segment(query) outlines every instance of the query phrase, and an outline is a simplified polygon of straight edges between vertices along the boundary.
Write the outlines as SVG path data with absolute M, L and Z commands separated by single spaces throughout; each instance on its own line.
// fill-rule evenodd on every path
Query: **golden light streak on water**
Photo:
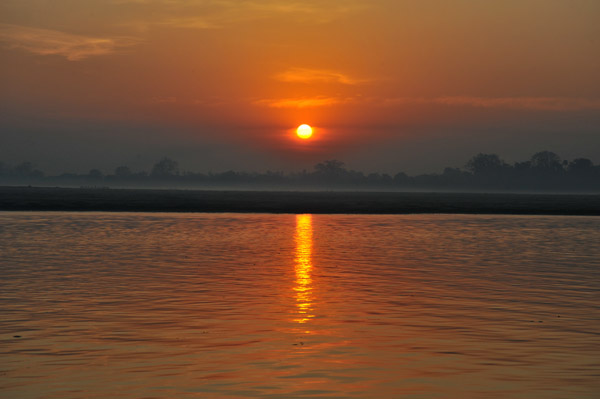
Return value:
M 295 252 L 295 268 L 296 278 L 294 287 L 298 317 L 294 320 L 300 323 L 305 323 L 315 316 L 312 313 L 312 302 L 313 302 L 311 273 L 313 267 L 312 262 L 313 235 L 312 222 L 312 215 L 308 214 L 296 215 L 296 224 L 295 241 L 296 245 Z

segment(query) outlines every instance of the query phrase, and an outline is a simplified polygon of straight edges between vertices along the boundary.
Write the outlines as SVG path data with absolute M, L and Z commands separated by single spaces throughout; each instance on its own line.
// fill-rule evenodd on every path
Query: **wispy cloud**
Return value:
M 266 99 L 254 101 L 254 104 L 275 108 L 306 108 L 330 106 L 354 102 L 355 100 L 351 98 L 333 97 L 313 97 L 311 98 L 295 98 L 273 99 Z
M 313 83 L 317 82 L 328 83 L 335 83 L 347 85 L 354 85 L 365 82 L 366 80 L 357 79 L 340 72 L 322 69 L 295 68 L 291 68 L 281 73 L 275 75 L 275 79 L 285 82 L 300 83 Z
M 247 1 L 226 1 L 222 2 L 237 7 L 242 6 L 250 11 L 254 11 L 259 15 L 279 14 L 310 15 L 313 21 L 318 23 L 327 22 L 341 15 L 356 12 L 365 8 L 367 6 L 363 2 L 352 0 L 347 0 L 343 2 L 336 1 L 316 0 L 289 1 L 273 0 L 251 0 Z
M 343 105 L 359 105 L 367 107 L 398 107 L 416 105 L 434 105 L 497 109 L 532 110 L 561 112 L 583 110 L 600 110 L 600 99 L 575 98 L 563 97 L 495 97 L 446 96 L 429 98 L 421 97 L 404 97 L 388 98 L 353 96 L 349 97 L 329 96 L 270 99 L 256 100 L 253 104 L 275 108 L 304 108 Z
M 112 0 L 111 2 L 115 4 L 145 4 L 162 5 L 172 7 L 217 7 L 247 11 L 251 10 L 272 12 L 279 13 L 310 13 L 314 14 L 326 11 L 335 12 L 339 14 L 352 12 L 364 9 L 366 6 L 363 0 L 345 0 L 343 1 L 335 0 L 246 0 L 174 0 Z
M 62 56 L 71 61 L 77 61 L 94 56 L 106 55 L 115 52 L 118 48 L 135 45 L 138 41 L 132 38 L 118 37 L 95 37 L 71 34 L 55 30 L 34 28 L 16 25 L 0 24 L 0 42 L 9 47 L 22 49 L 38 55 L 57 55 Z
M 414 98 L 409 97 L 391 98 L 380 100 L 372 100 L 372 102 L 385 106 L 392 106 L 416 104 L 433 104 L 455 106 L 465 106 L 483 108 L 494 108 L 517 109 L 557 111 L 569 111 L 591 109 L 600 109 L 600 99 L 595 99 L 564 97 L 483 97 L 461 96 L 442 96 L 444 97 L 426 98 Z
M 155 25 L 161 26 L 159 25 L 177 28 L 194 29 L 216 29 L 224 27 L 221 22 L 214 18 L 213 19 L 205 17 L 195 16 L 197 17 L 174 17 L 166 19 L 156 23 Z
M 287 17 L 308 23 L 317 24 L 329 22 L 342 16 L 363 10 L 366 6 L 362 0 L 346 0 L 342 2 L 335 0 L 285 0 L 198 0 L 194 1 L 186 0 L 112 0 L 113 4 L 122 5 L 132 4 L 142 7 L 153 6 L 156 17 L 150 17 L 143 20 L 131 21 L 127 23 L 140 29 L 158 26 L 187 29 L 210 29 L 225 28 L 230 25 L 245 21 L 253 21 L 263 19 Z

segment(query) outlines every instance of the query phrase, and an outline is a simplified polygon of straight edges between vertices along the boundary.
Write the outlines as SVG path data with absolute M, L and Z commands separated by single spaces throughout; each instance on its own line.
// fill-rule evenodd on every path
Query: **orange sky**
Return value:
M 518 1 L 436 0 L 325 0 L 311 1 L 239 0 L 5 0 L 0 3 L 0 67 L 2 130 L 1 160 L 12 162 L 31 160 L 46 169 L 104 167 L 107 172 L 121 164 L 143 167 L 160 155 L 172 156 L 192 170 L 252 170 L 308 168 L 317 160 L 339 158 L 358 170 L 420 171 L 444 165 L 457 166 L 475 152 L 497 152 L 509 160 L 526 158 L 535 150 L 550 149 L 566 156 L 586 156 L 600 162 L 600 50 L 600 2 L 593 0 L 522 0 Z M 314 139 L 303 143 L 293 138 L 292 130 L 302 122 L 316 126 Z M 194 147 L 199 154 L 217 153 L 214 157 L 194 157 Z M 420 158 L 440 160 L 429 164 Z

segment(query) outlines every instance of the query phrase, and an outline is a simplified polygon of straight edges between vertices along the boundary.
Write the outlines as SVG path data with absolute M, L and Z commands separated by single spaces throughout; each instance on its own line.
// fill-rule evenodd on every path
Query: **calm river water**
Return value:
M 445 398 L 598 398 L 600 394 L 600 218 L 576 217 L 427 215 L 326 215 L 58 213 L 5 213 L 0 213 L 0 396 L 4 398 Z

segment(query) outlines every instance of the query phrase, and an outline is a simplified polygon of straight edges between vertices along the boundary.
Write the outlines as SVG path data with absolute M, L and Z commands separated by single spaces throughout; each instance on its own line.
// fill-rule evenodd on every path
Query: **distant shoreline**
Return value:
M 466 214 L 560 215 L 579 215 L 600 216 L 600 195 L 542 194 L 494 194 L 460 193 L 348 192 L 295 192 L 273 191 L 211 191 L 189 190 L 123 189 L 16 187 L 0 187 L 0 211 L 98 211 L 121 212 L 195 212 L 214 213 L 219 212 L 252 213 L 375 214 L 421 214 L 425 213 Z

